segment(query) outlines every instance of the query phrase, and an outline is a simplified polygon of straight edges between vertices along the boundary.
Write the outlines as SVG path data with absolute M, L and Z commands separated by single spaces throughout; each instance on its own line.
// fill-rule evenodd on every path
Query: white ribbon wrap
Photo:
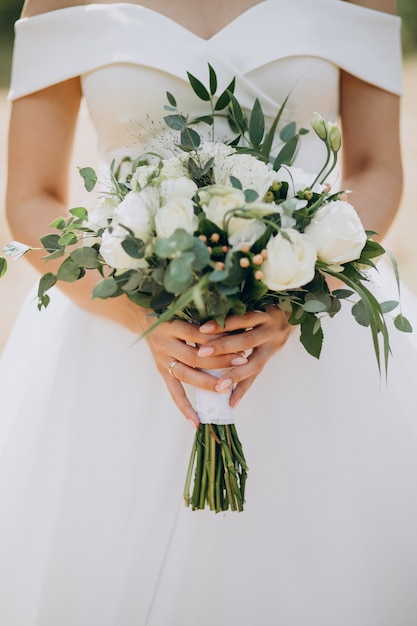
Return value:
M 219 393 L 196 388 L 195 393 L 195 409 L 199 418 L 201 423 L 205 424 L 209 423 L 219 425 L 231 424 L 235 423 L 234 410 L 229 404 L 231 393 Z M 203 370 L 207 373 L 218 378 L 222 375 L 225 370 L 219 369 L 215 370 Z

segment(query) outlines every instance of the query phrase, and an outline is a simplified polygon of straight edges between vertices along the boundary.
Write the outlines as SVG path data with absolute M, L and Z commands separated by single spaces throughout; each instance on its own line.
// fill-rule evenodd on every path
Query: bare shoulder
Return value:
M 22 11 L 22 17 L 29 17 L 56 10 L 69 7 L 76 6 L 81 6 L 85 4 L 85 0 L 25 0 L 24 5 Z
M 351 3 L 371 9 L 393 14 L 397 14 L 397 4 L 396 0 L 345 0 Z

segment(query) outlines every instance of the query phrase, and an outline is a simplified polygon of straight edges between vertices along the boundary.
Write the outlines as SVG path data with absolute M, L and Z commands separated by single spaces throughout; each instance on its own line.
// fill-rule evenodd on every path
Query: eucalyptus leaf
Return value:
M 381 309 L 383 314 L 389 313 L 395 309 L 399 306 L 399 302 L 397 301 L 385 301 L 380 303 Z
M 188 151 L 197 150 L 201 143 L 201 139 L 199 134 L 194 130 L 188 127 L 181 131 L 180 139 L 181 147 L 184 151 Z
M 141 259 L 145 256 L 146 246 L 145 242 L 139 238 L 129 235 L 122 241 L 121 246 L 126 253 L 131 257 L 135 259 Z
M 49 272 L 43 275 L 42 275 L 39 281 L 37 294 L 40 299 L 43 295 L 56 284 L 57 278 L 55 274 Z
M 75 217 L 81 219 L 79 220 L 86 221 L 88 218 L 88 214 L 87 210 L 83 207 L 74 207 L 69 210 L 69 213 Z
M 98 252 L 94 248 L 88 247 L 82 247 L 73 251 L 70 256 L 75 263 L 80 267 L 87 269 L 94 269 L 98 268 L 99 264 L 98 257 Z
M 90 167 L 83 167 L 85 168 L 80 168 L 79 172 L 82 177 L 84 181 L 84 186 L 87 191 L 90 192 L 94 189 L 98 179 L 96 173 L 94 169 Z
M 83 269 L 78 266 L 72 259 L 71 257 L 67 257 L 64 261 L 59 268 L 57 272 L 57 276 L 58 280 L 65 282 L 74 282 L 81 278 L 84 274 Z
M 396 328 L 400 331 L 409 333 L 413 332 L 413 330 L 412 326 L 408 320 L 409 319 L 405 318 L 401 313 L 394 318 L 394 324 Z
M 370 320 L 369 313 L 365 304 L 363 300 L 359 300 L 358 302 L 353 305 L 351 311 L 357 322 L 361 325 L 367 327 L 370 325 Z
M 92 292 L 92 298 L 97 298 L 104 299 L 116 296 L 119 292 L 119 287 L 117 283 L 114 278 L 106 278 L 99 282 L 94 288 Z
M 191 268 L 192 263 L 195 257 L 191 252 L 185 252 L 180 256 L 173 259 L 168 266 L 167 270 L 164 277 L 164 286 L 167 291 L 174 294 L 178 294 L 180 293 L 192 285 L 193 281 L 193 274 Z
M 187 121 L 185 117 L 183 115 L 179 114 L 171 114 L 173 115 L 166 116 L 165 115 L 164 120 L 168 127 L 174 130 L 181 131 L 185 129 L 186 127 Z
M 305 302 L 303 306 L 304 310 L 309 313 L 317 313 L 326 311 L 329 307 L 324 303 L 319 300 L 311 299 Z
M 49 225 L 50 227 L 51 228 L 59 230 L 64 230 L 66 226 L 66 221 L 64 218 L 60 217 L 55 220 Z
M 339 299 L 344 299 L 348 298 L 354 294 L 355 293 L 351 290 L 345 289 L 336 289 L 331 293 Z
M 56 234 L 49 234 L 39 238 L 43 246 L 47 251 L 47 252 L 52 253 L 58 250 L 62 250 L 64 247 L 59 242 L 60 236 Z
M 77 243 L 78 241 L 78 237 L 75 233 L 70 231 L 71 232 L 66 232 L 59 238 L 58 243 L 61 246 L 65 247 L 69 245 L 73 245 Z
M 259 195 L 256 191 L 251 189 L 248 189 L 244 191 L 245 199 L 246 202 L 249 203 L 255 202 L 259 197 Z

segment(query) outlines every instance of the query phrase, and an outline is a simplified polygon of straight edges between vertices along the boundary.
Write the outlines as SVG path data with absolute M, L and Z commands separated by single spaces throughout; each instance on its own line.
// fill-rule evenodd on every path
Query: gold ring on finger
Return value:
M 169 363 L 168 368 L 169 373 L 172 377 L 176 378 L 173 371 L 175 367 L 179 362 L 178 361 L 174 359 Z

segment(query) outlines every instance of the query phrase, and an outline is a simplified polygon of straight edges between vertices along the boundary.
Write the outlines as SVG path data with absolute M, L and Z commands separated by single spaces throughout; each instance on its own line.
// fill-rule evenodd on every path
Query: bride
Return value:
M 279 308 L 228 318 L 225 331 L 248 329 L 244 334 L 229 334 L 211 322 L 200 328 L 177 320 L 163 324 L 142 342 L 134 341 L 151 323 L 148 312 L 125 299 L 91 300 L 93 277 L 56 291 L 46 312 L 38 313 L 30 294 L 2 356 L 0 380 L 0 619 L 5 626 L 97 626 L 221 625 L 416 626 L 417 544 L 417 436 L 415 372 L 416 354 L 410 340 L 392 331 L 392 356 L 387 386 L 379 377 L 367 331 L 355 323 L 348 309 L 327 323 L 323 353 L 318 363 L 305 353 Z M 236 74 L 238 98 L 248 109 L 258 96 L 270 120 L 288 93 L 287 119 L 306 127 L 316 110 L 329 120 L 340 116 L 343 132 L 343 171 L 339 187 L 354 190 L 354 202 L 366 227 L 385 235 L 395 215 L 401 194 L 401 159 L 398 132 L 401 69 L 399 25 L 392 0 L 263 0 L 216 0 L 196 6 L 191 0 L 87 3 L 52 0 L 27 0 L 17 25 L 11 96 L 7 214 L 14 238 L 35 247 L 51 221 L 68 210 L 68 168 L 81 98 L 86 100 L 105 162 L 142 153 L 145 141 L 137 129 L 162 122 L 166 90 L 175 94 L 186 112 L 196 104 L 186 80 L 186 71 L 203 78 L 209 61 L 225 87 Z M 186 510 L 180 497 L 197 417 L 189 391 L 190 386 L 231 394 L 250 467 L 245 513 L 220 515 Z M 312 172 L 321 162 L 320 143 L 311 133 L 304 138 L 296 164 Z M 382 267 L 376 288 L 392 297 L 392 277 Z M 201 369 L 227 368 L 219 381 Z M 43 273 L 44 261 L 33 251 L 29 260 Z

